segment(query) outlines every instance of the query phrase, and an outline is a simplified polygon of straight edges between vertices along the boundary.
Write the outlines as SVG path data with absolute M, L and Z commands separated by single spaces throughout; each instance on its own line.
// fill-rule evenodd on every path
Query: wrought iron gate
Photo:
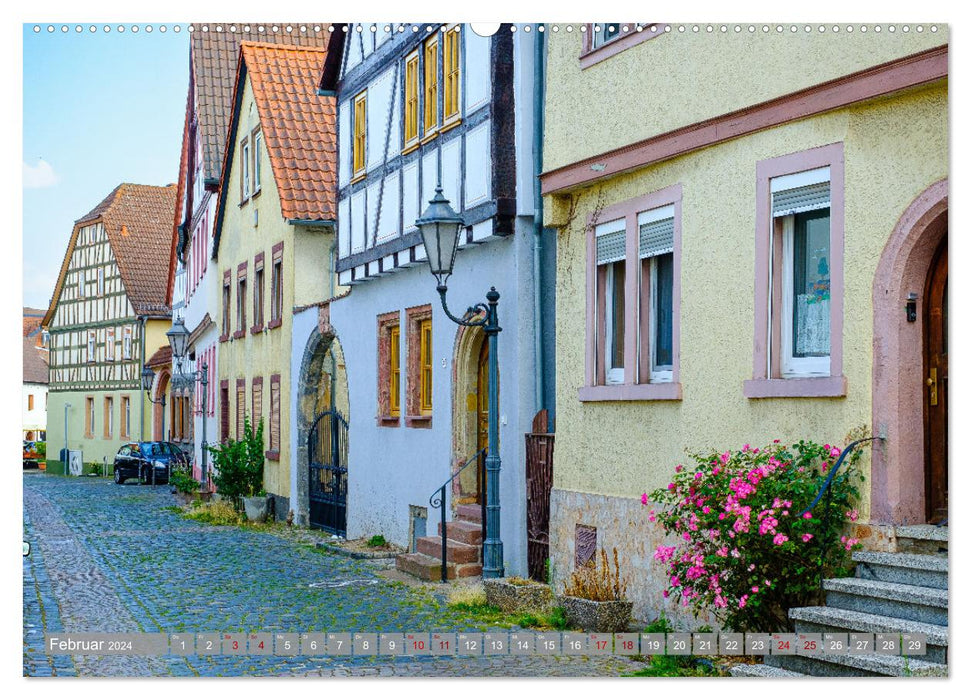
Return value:
M 342 536 L 346 534 L 348 427 L 346 419 L 337 410 L 328 410 L 318 415 L 311 426 L 308 441 L 309 483 L 309 518 L 311 526 Z
M 552 426 L 548 425 L 548 412 L 543 408 L 534 418 L 531 433 L 526 434 L 526 479 L 527 501 L 527 559 L 529 576 L 535 580 L 545 582 L 548 574 L 546 565 L 549 557 L 550 501 L 550 493 L 552 484 L 554 435 Z

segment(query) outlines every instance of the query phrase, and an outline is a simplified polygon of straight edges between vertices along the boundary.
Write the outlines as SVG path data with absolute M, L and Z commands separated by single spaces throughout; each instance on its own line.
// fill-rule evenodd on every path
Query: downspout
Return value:
M 534 205 L 532 269 L 533 283 L 534 355 L 534 405 L 537 412 L 543 408 L 545 400 L 544 343 L 542 308 L 542 258 L 543 204 L 540 181 L 542 170 L 543 148 L 545 79 L 545 32 L 539 31 L 540 25 L 536 24 L 533 31 L 534 41 L 533 118 L 532 144 Z
M 329 252 L 329 297 L 332 301 L 336 293 L 335 279 L 336 271 L 336 266 L 335 259 L 337 245 L 336 234 L 336 230 L 334 230 L 334 242 L 331 244 Z M 336 407 L 336 360 L 332 345 L 333 340 L 329 351 L 331 362 L 331 377 L 330 408 L 333 411 Z
M 146 341 L 146 316 L 141 316 L 137 318 L 141 321 L 140 348 L 140 353 L 141 359 L 139 372 L 137 378 L 139 388 L 140 404 L 140 441 L 145 442 L 144 432 L 145 414 L 144 416 L 145 404 L 145 396 L 146 392 L 141 388 L 141 377 L 140 373 L 144 370 L 146 359 L 145 355 Z

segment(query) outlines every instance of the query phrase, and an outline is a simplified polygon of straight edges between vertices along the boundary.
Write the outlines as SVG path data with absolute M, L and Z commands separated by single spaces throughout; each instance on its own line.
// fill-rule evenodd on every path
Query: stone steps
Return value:
M 795 656 L 768 656 L 763 659 L 766 665 L 810 676 L 838 677 L 883 676 L 946 677 L 948 673 L 947 665 L 924 660 L 919 657 L 911 657 L 880 655 L 845 655 Z
M 451 539 L 446 539 L 447 561 L 459 564 L 480 562 L 481 547 L 464 543 Z M 417 539 L 416 544 L 418 552 L 440 560 L 442 551 L 442 538 L 431 536 Z
M 853 554 L 853 559 L 856 563 L 856 578 L 874 580 L 945 590 L 948 588 L 948 558 L 932 555 L 860 551 Z
M 855 632 L 882 633 L 905 632 L 923 634 L 927 635 L 927 653 L 923 660 L 944 664 L 946 660 L 948 641 L 948 627 L 887 616 L 842 609 L 818 606 L 791 609 L 788 616 L 795 624 L 796 632 Z
M 400 555 L 396 559 L 396 569 L 412 575 L 420 579 L 430 581 L 441 581 L 441 560 L 421 553 L 416 552 Z M 459 564 L 448 562 L 446 566 L 446 576 L 448 580 L 459 578 L 481 575 L 482 564 L 478 562 Z
M 479 504 L 461 504 L 456 507 L 456 520 L 464 520 L 473 523 L 482 524 L 482 506 Z
M 804 677 L 805 674 L 784 669 L 764 664 L 738 664 L 730 669 L 729 672 L 732 677 L 756 677 L 773 678 Z
M 894 529 L 897 551 L 904 553 L 930 555 L 942 557 L 947 557 L 949 536 L 948 527 L 942 527 L 926 524 L 919 525 L 898 526 Z
M 826 605 L 829 607 L 868 613 L 943 626 L 947 626 L 948 616 L 948 592 L 938 589 L 895 583 L 852 578 L 828 579 L 823 582 L 823 587 L 826 592 Z
M 481 524 L 462 520 L 455 520 L 447 523 L 447 534 L 448 538 L 462 543 L 479 546 L 483 541 L 483 528 Z M 440 522 L 437 531 L 440 538 L 442 532 L 442 527 Z

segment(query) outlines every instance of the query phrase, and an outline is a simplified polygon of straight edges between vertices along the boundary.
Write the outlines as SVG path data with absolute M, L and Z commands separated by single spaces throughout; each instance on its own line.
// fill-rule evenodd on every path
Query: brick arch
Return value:
M 907 323 L 904 310 L 908 294 L 912 292 L 922 295 L 928 272 L 938 246 L 947 235 L 948 207 L 948 178 L 933 184 L 914 199 L 897 222 L 878 263 L 873 288 L 874 325 L 873 329 L 872 420 L 874 434 L 886 437 L 873 450 L 871 477 L 871 521 L 876 523 L 899 524 L 923 523 L 925 519 L 924 487 L 923 376 L 923 320 L 919 314 L 916 322 Z
M 475 396 L 479 355 L 486 337 L 481 327 L 469 327 L 459 326 L 455 336 L 452 366 L 452 470 L 460 468 L 476 451 L 477 412 L 469 403 Z M 475 467 L 470 466 L 461 477 L 453 481 L 453 504 L 474 498 L 477 491 Z
M 170 402 L 167 400 L 164 407 L 159 403 L 153 403 L 153 424 L 152 439 L 158 441 L 164 441 L 168 438 L 162 434 L 162 419 L 164 411 L 170 410 Z M 153 385 L 152 397 L 155 402 L 160 402 L 168 390 L 171 375 L 168 369 L 160 369 L 157 375 Z M 167 426 L 171 431 L 171 426 Z

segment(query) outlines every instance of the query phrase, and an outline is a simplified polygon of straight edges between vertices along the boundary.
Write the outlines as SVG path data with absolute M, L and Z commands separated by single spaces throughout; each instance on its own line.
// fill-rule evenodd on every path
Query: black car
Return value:
M 188 464 L 188 456 L 176 445 L 169 442 L 135 442 L 122 445 L 114 460 L 114 482 L 120 485 L 130 478 L 138 478 L 141 483 L 167 484 L 172 470 L 178 466 Z

